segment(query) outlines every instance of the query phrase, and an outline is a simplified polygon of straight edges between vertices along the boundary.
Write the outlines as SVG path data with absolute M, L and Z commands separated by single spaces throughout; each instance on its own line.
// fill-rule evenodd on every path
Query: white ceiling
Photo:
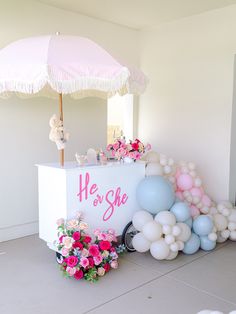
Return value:
M 38 1 L 60 8 L 80 13 L 92 17 L 140 30 L 141 29 L 155 27 L 161 24 L 185 17 L 201 13 L 210 10 L 219 8 L 233 4 L 236 4 L 236 0 L 38 0 Z

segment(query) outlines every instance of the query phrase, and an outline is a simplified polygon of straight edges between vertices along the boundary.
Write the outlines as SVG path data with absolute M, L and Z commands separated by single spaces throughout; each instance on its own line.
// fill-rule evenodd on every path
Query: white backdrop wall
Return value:
M 57 101 L 44 98 L 34 98 L 22 100 L 15 97 L 5 100 L 0 100 L 0 130 L 1 134 L 0 155 L 0 241 L 2 241 L 37 232 L 38 215 L 37 200 L 37 171 L 34 164 L 39 163 L 57 161 L 58 153 L 54 144 L 48 140 L 49 127 L 48 122 L 52 114 L 58 112 Z M 138 33 L 133 30 L 87 17 L 51 7 L 32 0 L 9 0 L 0 2 L 0 48 L 13 41 L 24 37 L 48 34 L 59 31 L 63 34 L 71 34 L 88 37 L 101 45 L 114 55 L 133 64 L 138 65 Z M 106 132 L 107 116 L 106 101 L 93 98 L 75 101 L 66 96 L 64 103 L 65 126 L 70 133 L 71 137 L 66 150 L 66 160 L 73 160 L 76 151 L 83 153 L 90 147 L 100 148 L 106 146 Z
M 197 163 L 199 171 L 203 179 L 208 192 L 215 200 L 227 199 L 229 195 L 230 153 L 232 107 L 234 54 L 236 53 L 236 6 L 231 6 L 226 8 L 212 11 L 163 25 L 155 30 L 142 32 L 141 67 L 149 77 L 150 83 L 145 94 L 141 97 L 139 115 L 139 136 L 151 142 L 155 149 L 179 160 L 193 161 Z M 235 186 L 231 185 L 231 200 L 234 200 Z M 232 143 L 231 154 L 236 150 L 236 143 Z M 235 179 L 236 172 L 231 174 Z

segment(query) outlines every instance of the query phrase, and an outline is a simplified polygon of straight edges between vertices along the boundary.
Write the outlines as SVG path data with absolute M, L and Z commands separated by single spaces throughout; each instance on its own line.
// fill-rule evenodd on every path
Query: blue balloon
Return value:
M 200 237 L 200 245 L 201 249 L 205 251 L 209 251 L 214 249 L 216 245 L 216 241 L 209 240 L 208 237 L 209 236 L 204 236 Z
M 192 217 L 191 217 L 185 221 L 183 222 L 186 224 L 191 228 L 189 229 L 192 229 L 193 221 Z
M 212 232 L 213 226 L 213 222 L 211 218 L 211 217 L 204 215 L 199 215 L 193 222 L 193 231 L 200 236 L 205 236 Z
M 169 210 L 173 204 L 175 199 L 175 195 L 171 184 L 168 180 L 161 176 L 150 176 L 143 179 L 138 185 L 136 193 L 137 200 L 142 209 L 146 210 L 153 214 L 155 214 L 161 211 Z
M 190 210 L 190 209 L 186 203 L 182 202 L 177 202 L 179 203 L 175 203 L 170 210 L 175 216 L 177 222 L 184 222 L 190 218 L 191 217 Z
M 184 253 L 188 255 L 196 253 L 199 250 L 200 246 L 200 240 L 199 236 L 194 233 L 192 233 L 191 236 L 187 242 L 185 242 L 183 252 Z

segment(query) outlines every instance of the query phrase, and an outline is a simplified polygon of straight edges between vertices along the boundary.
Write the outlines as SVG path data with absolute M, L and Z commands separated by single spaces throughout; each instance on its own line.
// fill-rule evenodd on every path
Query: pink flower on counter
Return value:
M 77 241 L 80 239 L 80 233 L 81 232 L 77 231 L 73 233 L 73 238 L 76 242 Z
M 61 252 L 62 256 L 66 257 L 69 253 L 69 249 L 68 249 L 64 247 L 65 248 L 62 248 Z
M 63 243 L 65 248 L 70 249 L 72 246 L 74 242 L 74 239 L 70 238 L 72 237 L 66 236 L 65 236 L 62 241 L 62 243 Z
M 76 229 L 78 226 L 78 220 L 74 219 L 70 220 L 67 222 L 67 228 L 70 229 Z
M 99 267 L 97 271 L 99 277 L 100 276 L 104 276 L 105 274 L 105 269 L 103 267 Z
M 111 245 L 109 241 L 101 241 L 99 244 L 100 249 L 103 250 L 109 250 L 111 247 Z
M 71 276 L 73 276 L 76 272 L 76 268 L 74 267 L 66 267 L 66 272 Z
M 97 245 L 91 245 L 89 248 L 89 254 L 94 257 L 97 257 L 100 253 Z
M 62 243 L 63 241 L 63 237 L 64 239 L 65 235 L 61 235 L 59 238 L 59 243 Z
M 88 224 L 84 222 L 80 222 L 79 227 L 80 230 L 83 230 L 88 229 Z
M 77 281 L 78 280 L 82 279 L 84 275 L 82 270 L 78 270 L 80 271 L 76 271 L 74 275 L 74 277 Z
M 99 254 L 99 255 L 94 257 L 94 261 L 95 265 L 99 265 L 103 260 L 103 258 L 101 254 Z
M 113 260 L 110 265 L 112 267 L 110 268 L 117 269 L 118 268 L 118 264 L 117 260 Z
M 92 239 L 90 236 L 86 235 L 84 238 L 83 242 L 88 243 L 90 243 Z
M 70 256 L 65 259 L 66 264 L 70 267 L 73 267 L 77 265 L 78 263 L 78 258 L 75 256 Z
M 81 253 L 82 256 L 84 257 L 88 257 L 89 253 L 89 251 L 88 250 L 84 248 Z

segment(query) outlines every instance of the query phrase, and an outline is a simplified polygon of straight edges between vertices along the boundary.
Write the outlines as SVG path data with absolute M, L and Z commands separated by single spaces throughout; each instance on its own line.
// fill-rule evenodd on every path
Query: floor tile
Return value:
M 90 314 L 99 314 L 110 313 L 117 314 L 121 313 L 130 314 L 195 314 L 199 311 L 205 309 L 217 309 L 227 313 L 235 308 L 233 305 L 201 292 L 184 284 L 166 277 L 161 277 L 149 283 L 105 304 L 102 306 L 86 312 Z
M 6 254 L 0 256 L 0 276 L 1 280 L 0 291 L 0 314 L 31 314 L 78 313 L 82 313 L 89 309 L 99 305 L 126 292 L 135 288 L 152 279 L 160 276 L 161 274 L 151 269 L 146 269 L 121 257 L 120 268 L 112 271 L 95 284 L 83 281 L 77 282 L 76 280 L 64 279 L 60 273 L 57 265 L 55 261 L 55 253 L 48 248 L 44 242 L 34 237 L 27 237 L 22 239 L 6 242 L 0 245 L 0 251 L 6 250 Z M 76 306 L 71 306 L 72 301 Z
M 229 242 L 229 244 L 218 250 L 204 256 L 200 259 L 196 260 L 192 263 L 185 266 L 168 274 L 168 276 L 175 279 L 186 283 L 198 289 L 219 297 L 227 301 L 232 302 L 236 304 L 236 243 Z

